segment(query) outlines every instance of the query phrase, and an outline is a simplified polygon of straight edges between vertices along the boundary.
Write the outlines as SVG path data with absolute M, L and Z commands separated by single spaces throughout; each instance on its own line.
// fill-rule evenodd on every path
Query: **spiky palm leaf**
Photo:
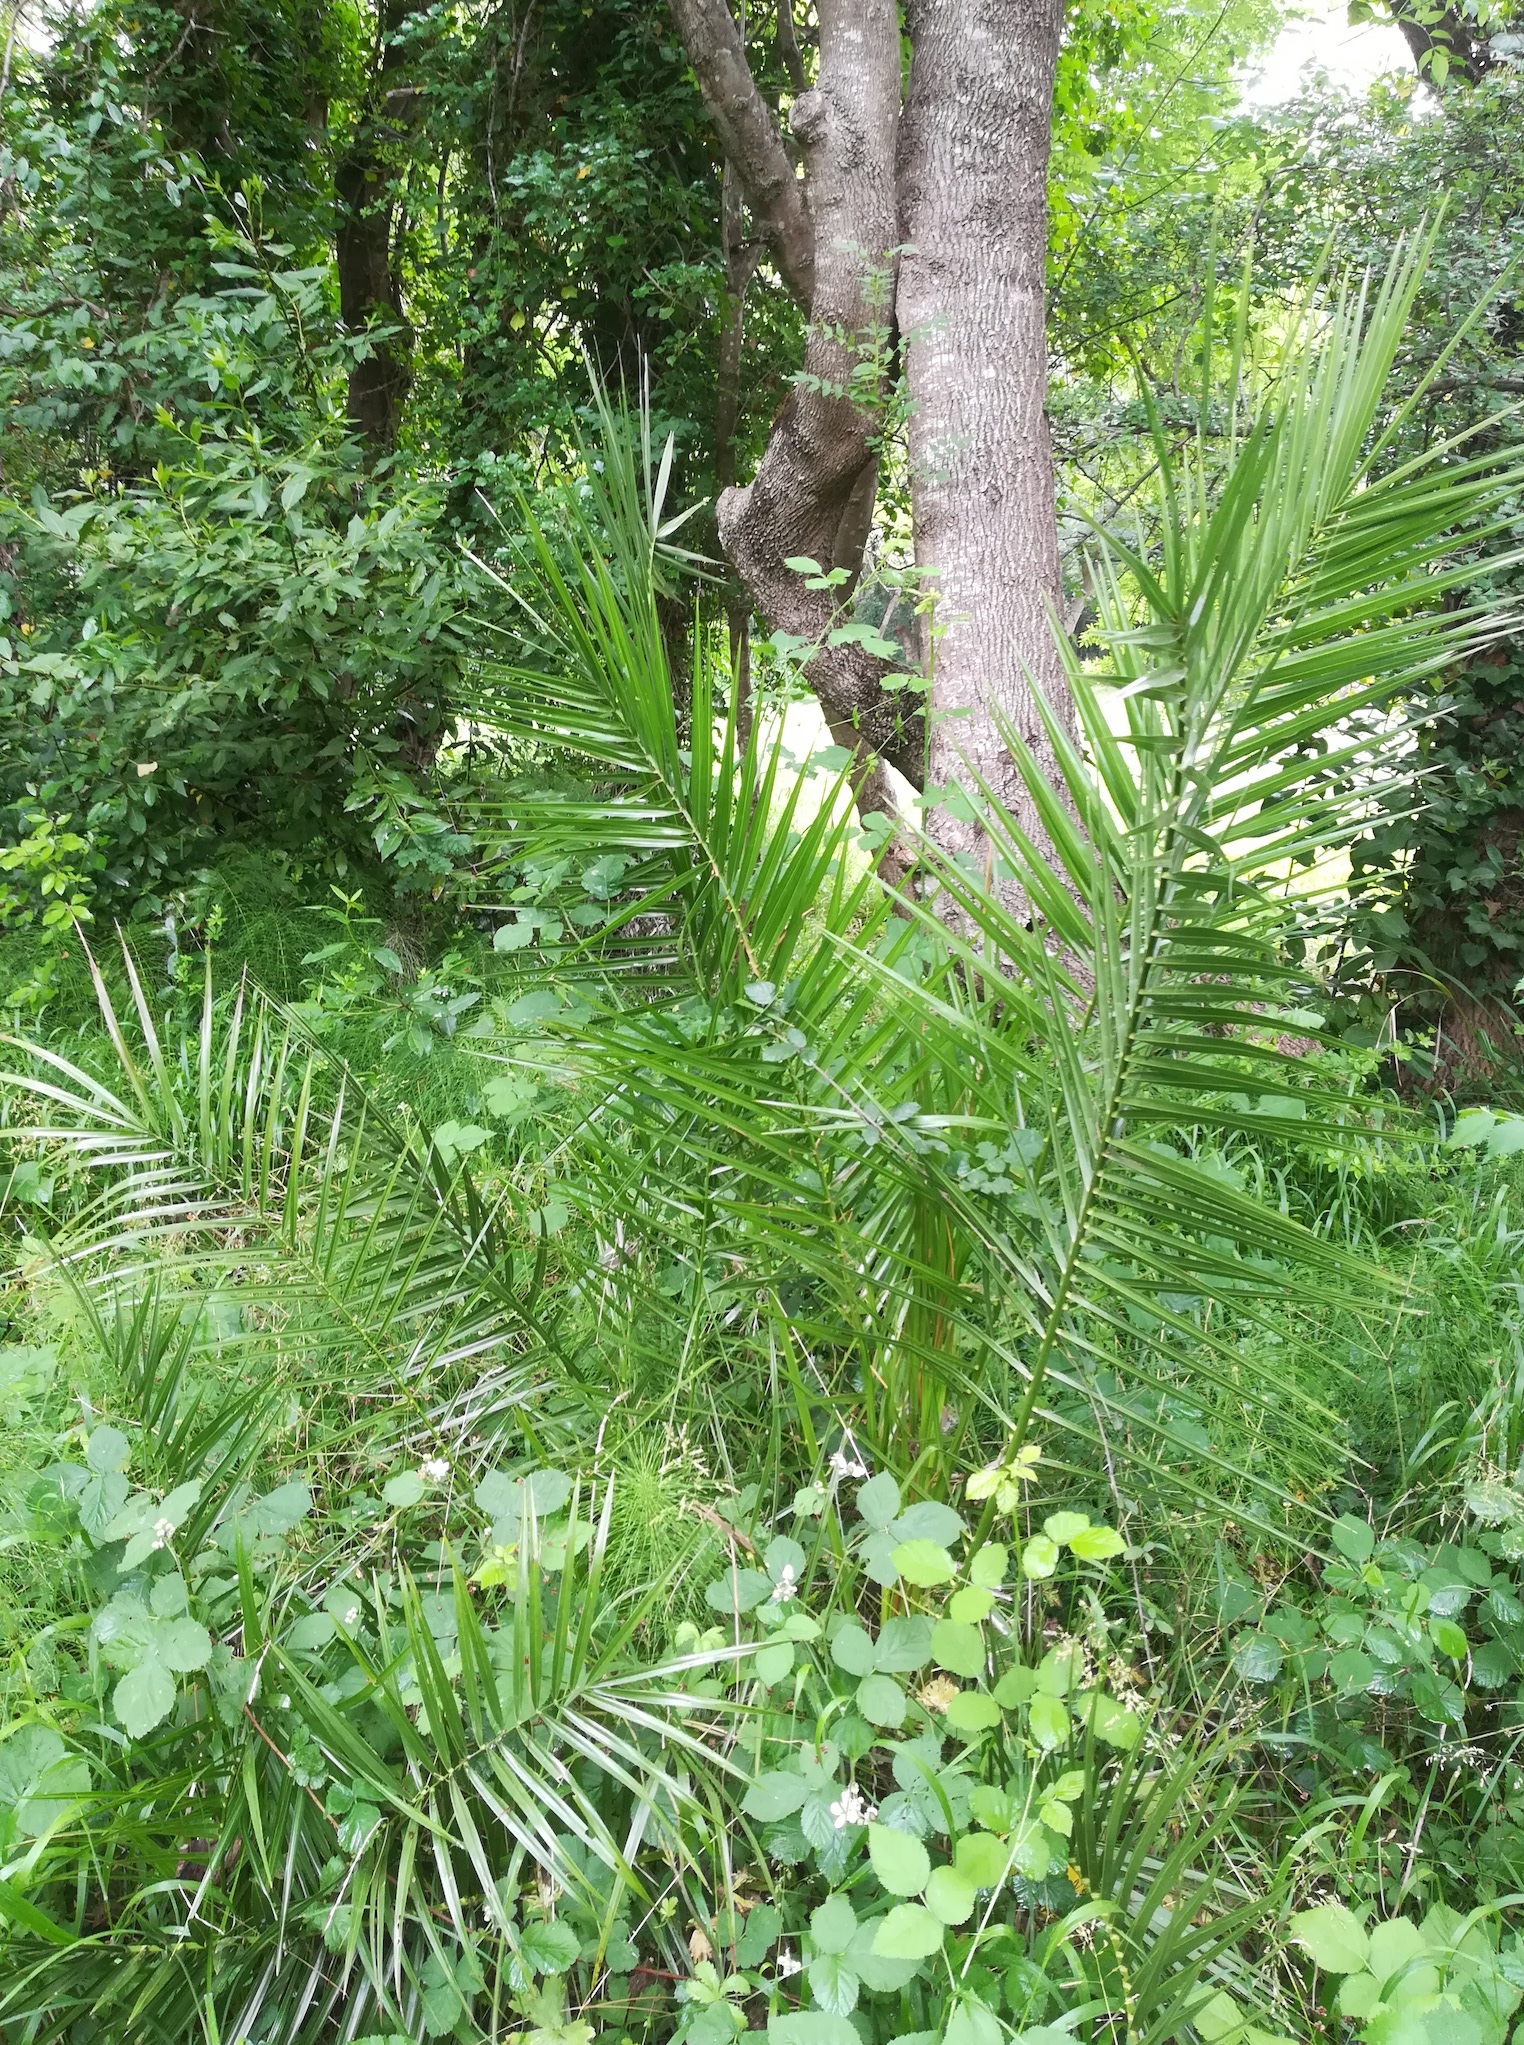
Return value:
M 735 1709 L 692 1684 L 741 1650 L 643 1660 L 637 1638 L 668 1587 L 656 1582 L 640 1598 L 610 1598 L 601 1587 L 614 1495 L 606 1485 L 586 1556 L 547 1570 L 530 1520 L 514 1594 L 492 1623 L 457 1563 L 443 1577 L 452 1632 L 443 1640 L 422 1588 L 405 1574 L 391 1604 L 377 1584 L 340 1629 L 354 1681 L 319 1675 L 286 1610 L 289 1593 L 260 1585 L 240 1558 L 243 1661 L 251 1676 L 242 1713 L 168 1728 L 132 1756 L 46 1844 L 51 1862 L 95 1861 L 105 1925 L 14 1918 L 0 2021 L 39 2041 L 70 2036 L 82 2020 L 123 2036 L 150 2015 L 157 2035 L 188 2036 L 214 2010 L 226 2033 L 294 2045 L 375 2029 L 416 2031 L 429 1975 L 467 1964 L 500 2009 L 528 1984 L 517 1893 L 531 1874 L 601 1913 L 612 1896 L 644 1914 L 655 1902 L 645 1879 L 654 1850 L 676 1883 L 711 1830 L 717 1784 L 740 1773 L 711 1728 Z M 186 1843 L 185 1800 L 200 1808 L 203 1836 Z M 320 1795 L 324 1769 L 345 1798 Z M 300 1765 L 287 1750 L 299 1738 L 310 1748 Z M 31 1878 L 46 1889 L 47 1862 Z
M 948 1473 L 980 1400 L 1013 1440 L 1040 1418 L 1096 1439 L 1140 1428 L 1169 1458 L 1215 1459 L 1170 1422 L 1167 1402 L 1184 1387 L 1312 1438 L 1331 1417 L 1284 1376 L 1243 1366 L 1242 1332 L 1370 1290 L 1375 1274 L 1233 1181 L 1219 1154 L 1229 1137 L 1279 1134 L 1347 1147 L 1363 1140 L 1349 1102 L 1277 1041 L 1316 988 L 1302 957 L 1286 870 L 1348 838 L 1381 778 L 1401 772 L 1393 738 L 1359 720 L 1503 628 L 1480 604 L 1446 610 L 1439 601 L 1475 571 L 1456 558 L 1505 526 L 1520 466 L 1446 445 L 1382 470 L 1392 431 L 1382 398 L 1428 249 L 1404 251 L 1380 285 L 1346 289 L 1308 315 L 1269 397 L 1235 428 L 1227 471 L 1214 485 L 1203 441 L 1181 469 L 1159 437 L 1161 542 L 1150 557 L 1103 533 L 1096 581 L 1109 668 L 1096 676 L 1068 657 L 1082 746 L 1048 713 L 1062 780 L 1050 785 L 1014 732 L 1008 740 L 1050 842 L 1039 848 L 981 786 L 965 791 L 984 817 L 998 886 L 926 846 L 937 900 L 903 898 L 898 922 L 866 944 L 844 925 L 750 1005 L 730 980 L 701 1020 L 647 1007 L 562 1039 L 603 1099 L 580 1150 L 590 1208 L 623 1215 L 628 1240 L 680 1245 L 695 1273 L 716 1253 L 745 1268 L 751 1303 L 870 1424 L 895 1461 Z M 1225 1468 L 1250 1516 L 1277 1494 L 1274 1469 Z M 565 586 L 566 631 L 588 600 Z M 942 1412 L 953 1389 L 963 1396 L 946 1440 Z M 601 606 L 627 601 L 613 581 L 598 584 Z
M 653 476 L 647 427 L 613 411 L 600 392 L 601 436 L 597 458 L 587 458 L 585 492 L 567 511 L 565 535 L 548 532 L 529 503 L 521 506 L 529 550 L 518 574 L 498 581 L 523 616 L 524 640 L 517 659 L 482 663 L 468 705 L 474 720 L 505 743 L 576 762 L 592 784 L 583 800 L 525 792 L 476 804 L 473 822 L 500 862 L 605 851 L 628 858 L 623 903 L 581 948 L 556 960 L 557 973 L 639 970 L 648 987 L 701 988 L 717 1000 L 733 1000 L 745 983 L 785 980 L 812 917 L 844 930 L 862 916 L 872 896 L 866 866 L 846 856 L 855 831 L 846 768 L 826 780 L 813 816 L 802 817 L 803 780 L 788 778 L 781 730 L 738 738 L 734 700 L 716 730 L 715 680 L 706 635 L 695 633 L 688 744 L 680 731 L 656 596 L 675 521 L 662 516 L 672 445 Z
M 382 1114 L 353 1074 L 315 1045 L 262 992 L 245 983 L 229 1002 L 216 999 L 208 971 L 199 1030 L 191 1042 L 166 1048 L 130 952 L 122 947 L 136 1028 L 123 1020 L 93 959 L 98 1004 L 118 1064 L 110 1082 L 50 1050 L 8 1040 L 25 1057 L 0 1082 L 35 1104 L 40 1119 L 17 1125 L 14 1134 L 64 1150 L 92 1190 L 55 1245 L 61 1267 L 79 1284 L 130 1301 L 137 1286 L 176 1279 L 189 1299 L 219 1289 L 263 1323 L 267 1349 L 298 1356 L 308 1397 L 330 1376 L 352 1394 L 374 1385 L 398 1402 L 398 1423 L 423 1439 L 447 1423 L 452 1373 L 479 1378 L 494 1358 L 500 1410 L 508 1410 L 557 1344 L 550 1322 L 535 1312 L 544 1259 L 506 1213 L 482 1203 L 468 1174 Z

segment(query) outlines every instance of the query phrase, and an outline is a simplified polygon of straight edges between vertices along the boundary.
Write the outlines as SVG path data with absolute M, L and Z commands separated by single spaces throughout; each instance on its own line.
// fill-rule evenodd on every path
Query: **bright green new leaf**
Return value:
M 1294 1914 L 1290 1922 L 1291 1935 L 1308 1953 L 1317 1967 L 1328 1973 L 1354 1974 L 1367 1966 L 1371 1940 L 1347 1906 L 1334 1901 Z
M 874 1823 L 868 1830 L 868 1846 L 870 1863 L 884 1888 L 891 1896 L 908 1897 L 920 1894 L 929 1878 L 931 1866 L 927 1850 L 918 1838 L 889 1826 Z
M 874 1938 L 874 1952 L 888 1958 L 921 1959 L 937 1951 L 943 1946 L 944 1924 L 920 1903 L 903 1903 L 893 1907 L 880 1922 Z
M 918 1587 L 928 1588 L 950 1581 L 954 1575 L 954 1565 L 945 1548 L 930 1540 L 915 1539 L 898 1544 L 893 1551 L 894 1566 L 905 1580 Z
M 942 1866 L 933 1869 L 925 1887 L 924 1896 L 927 1909 L 944 1925 L 955 1926 L 965 1923 L 972 1914 L 977 1900 L 974 1884 L 953 1867 Z

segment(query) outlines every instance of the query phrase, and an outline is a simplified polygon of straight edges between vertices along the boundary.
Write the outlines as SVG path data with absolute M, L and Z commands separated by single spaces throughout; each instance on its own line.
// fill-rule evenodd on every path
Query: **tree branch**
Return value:
M 812 307 L 815 285 L 815 240 L 809 209 L 776 121 L 760 93 L 750 71 L 741 38 L 725 0 L 672 0 L 672 13 L 727 159 L 733 164 L 754 219 L 767 240 L 784 282 L 807 312 Z

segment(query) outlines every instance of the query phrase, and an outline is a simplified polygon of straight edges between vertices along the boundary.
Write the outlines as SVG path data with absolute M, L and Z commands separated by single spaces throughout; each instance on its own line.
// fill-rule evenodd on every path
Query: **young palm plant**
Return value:
M 759 1483 L 754 1532 L 709 1510 L 725 1549 L 760 1548 L 794 1487 L 867 1454 L 893 1468 L 908 1499 L 985 1498 L 974 1547 L 1064 1459 L 1089 1491 L 1190 1455 L 1189 1482 L 1274 1532 L 1294 1513 L 1273 1460 L 1203 1440 L 1193 1413 L 1281 1441 L 1330 1429 L 1330 1415 L 1285 1375 L 1246 1365 L 1244 1335 L 1376 1282 L 1370 1270 L 1239 1183 L 1221 1153 L 1231 1136 L 1297 1136 L 1336 1149 L 1365 1140 L 1348 1098 L 1281 1046 L 1288 1016 L 1314 997 L 1286 874 L 1341 842 L 1398 760 L 1371 716 L 1502 623 L 1442 601 L 1470 572 L 1445 563 L 1501 528 L 1524 471 L 1444 444 L 1398 464 L 1382 396 L 1426 253 L 1415 248 L 1377 285 L 1335 293 L 1306 317 L 1266 398 L 1242 407 L 1231 363 L 1227 465 L 1160 445 L 1160 540 L 1148 550 L 1096 535 L 1102 673 L 1068 659 L 1079 741 L 1052 715 L 1059 785 L 1008 735 L 1049 840 L 1039 849 L 971 777 L 990 857 L 978 874 L 924 845 L 919 888 L 890 897 L 866 868 L 840 777 L 808 820 L 764 719 L 742 744 L 700 651 L 684 737 L 656 607 L 672 539 L 643 443 L 614 417 L 565 533 L 527 523 L 524 653 L 483 673 L 472 712 L 505 740 L 575 766 L 586 800 L 512 798 L 503 855 L 619 852 L 622 900 L 585 946 L 538 969 L 540 1023 L 511 1054 L 576 1076 L 582 1113 L 557 1166 L 587 1224 L 550 1253 L 510 1190 L 488 1200 L 463 1166 L 386 1122 L 350 1075 L 254 993 L 207 1009 L 196 1040 L 166 1047 L 128 961 L 136 1029 L 99 992 L 118 1067 L 110 1082 L 48 1051 L 20 1058 L 8 1084 L 40 1105 L 25 1135 L 73 1155 L 89 1195 L 52 1250 L 106 1330 L 178 1315 L 213 1291 L 238 1307 L 271 1398 L 236 1401 L 224 1436 L 141 1385 L 137 1421 L 154 1474 L 136 1606 L 91 1646 L 160 1656 L 118 1713 L 125 1728 L 156 1682 L 174 1703 L 137 1738 L 106 1722 L 75 1740 L 90 1783 L 30 1797 L 40 1825 L 0 1894 L 9 1934 L 0 2026 L 25 2038 L 153 2034 L 297 2041 L 469 2023 L 586 2045 L 557 1985 L 576 1958 L 602 1980 L 639 1931 L 659 1975 L 685 1971 L 680 1926 L 739 1903 L 692 1895 L 703 1865 L 728 1884 L 740 1769 L 733 1704 L 697 1665 L 745 1646 L 657 1653 L 667 1586 L 610 1587 L 607 1470 L 626 1434 L 662 1422 Z M 1173 2023 L 1212 1954 L 1160 1900 L 1193 1885 L 1178 1856 L 1087 1804 L 1082 1847 L 1127 1926 L 1120 1961 Z M 311 1459 L 273 1495 L 250 1499 L 251 1433 L 299 1386 Z M 317 1487 L 405 1445 L 418 1467 L 284 1548 Z M 599 1512 L 538 1527 L 559 1505 L 556 1462 L 599 1467 Z M 119 1431 L 60 1484 L 103 1497 L 134 1445 Z M 653 1388 L 614 1411 L 608 1386 L 633 1350 L 657 1357 Z M 518 1488 L 498 1465 L 511 1438 L 533 1472 Z M 739 1454 L 737 1414 L 766 1444 Z
M 1080 740 L 1047 715 L 1063 778 L 1050 785 L 1015 732 L 1007 737 L 1047 832 L 1039 849 L 973 780 L 953 797 L 978 809 L 990 853 L 983 873 L 922 847 L 923 888 L 886 906 L 847 884 L 848 834 L 840 822 L 755 836 L 765 804 L 734 801 L 729 728 L 701 775 L 707 697 L 697 696 L 683 876 L 655 899 L 682 901 L 665 999 L 608 1005 L 593 1023 L 551 1029 L 589 1089 L 574 1177 L 606 1237 L 617 1219 L 622 1252 L 605 1290 L 648 1312 L 652 1262 L 677 1254 L 691 1281 L 681 1310 L 760 1333 L 809 1430 L 846 1424 L 920 1487 L 946 1487 L 957 1467 L 1061 1428 L 1099 1454 L 1194 1460 L 1197 1486 L 1229 1490 L 1240 1518 L 1285 1527 L 1274 1460 L 1217 1452 L 1179 1417 L 1207 1410 L 1283 1439 L 1327 1433 L 1332 1416 L 1286 1375 L 1243 1366 L 1243 1334 L 1375 1285 L 1374 1273 L 1239 1184 L 1221 1152 L 1231 1137 L 1285 1137 L 1344 1149 L 1365 1139 L 1346 1093 L 1282 1043 L 1316 998 L 1289 877 L 1338 849 L 1403 762 L 1380 708 L 1509 624 L 1482 605 L 1449 602 L 1475 570 L 1459 557 L 1507 528 L 1519 464 L 1443 442 L 1399 462 L 1385 389 L 1428 252 L 1424 243 L 1399 254 L 1386 278 L 1325 293 L 1298 325 L 1268 394 L 1249 405 L 1243 363 L 1230 351 L 1227 397 L 1202 389 L 1203 432 L 1182 460 L 1158 433 L 1159 539 L 1150 551 L 1096 533 L 1099 670 L 1065 655 Z M 655 534 L 595 495 L 580 589 L 545 571 L 538 621 L 599 735 L 588 751 L 649 791 L 662 775 L 618 705 L 667 690 L 649 573 Z M 770 787 L 754 738 L 739 785 Z M 1208 416 L 1226 420 L 1227 461 L 1206 438 Z

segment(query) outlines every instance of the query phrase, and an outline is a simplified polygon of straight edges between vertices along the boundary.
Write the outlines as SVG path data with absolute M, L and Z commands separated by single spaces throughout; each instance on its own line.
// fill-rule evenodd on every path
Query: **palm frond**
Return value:
M 753 1309 L 801 1331 L 835 1388 L 856 1381 L 894 1459 L 946 1461 L 937 1412 L 954 1384 L 1020 1440 L 1038 1419 L 1094 1438 L 1142 1434 L 1170 1461 L 1202 1456 L 1169 1418 L 1170 1392 L 1193 1386 L 1309 1440 L 1329 1426 L 1328 1408 L 1274 1371 L 1243 1368 L 1243 1332 L 1382 1292 L 1378 1274 L 1234 1181 L 1223 1146 L 1248 1135 L 1357 1147 L 1365 1136 L 1345 1092 L 1317 1078 L 1279 1039 L 1319 995 L 1299 937 L 1293 873 L 1357 831 L 1374 793 L 1403 772 L 1400 730 L 1380 725 L 1379 706 L 1506 627 L 1486 606 L 1442 602 L 1469 571 L 1456 558 L 1500 528 L 1524 471 L 1447 446 L 1380 473 L 1385 384 L 1429 249 L 1423 242 L 1401 253 L 1383 281 L 1341 290 L 1307 322 L 1216 484 L 1202 448 L 1178 466 L 1160 435 L 1162 537 L 1153 555 L 1102 534 L 1095 581 L 1108 664 L 1099 674 L 1067 655 L 1081 743 L 1047 713 L 1061 775 L 1050 783 L 1015 731 L 1005 734 L 1049 841 L 1040 847 L 978 786 L 997 886 L 926 846 L 936 900 L 906 896 L 865 934 L 835 915 L 789 981 L 694 1028 L 648 1007 L 560 1037 L 601 1102 L 582 1135 L 588 1205 L 700 1266 L 718 1251 L 746 1269 Z M 1212 1466 L 1264 1526 L 1290 1504 L 1271 1467 Z M 599 603 L 627 601 L 611 580 Z
M 738 738 L 735 701 L 720 715 L 706 633 L 695 632 L 687 743 L 680 734 L 656 593 L 666 534 L 660 490 L 639 455 L 650 427 L 614 413 L 601 398 L 603 429 L 597 455 L 585 458 L 585 494 L 568 510 L 565 538 L 549 533 L 527 501 L 521 510 L 530 550 L 523 577 L 496 578 L 523 615 L 528 652 L 516 661 L 483 662 L 468 706 L 476 724 L 506 742 L 574 761 L 598 786 L 586 800 L 524 792 L 476 806 L 476 827 L 505 861 L 586 853 L 590 843 L 631 860 L 622 902 L 592 939 L 557 961 L 557 973 L 642 969 L 644 977 L 731 1001 L 745 984 L 786 979 L 811 912 L 845 928 L 868 911 L 872 876 L 847 856 L 855 831 L 848 767 L 826 780 L 813 816 L 802 820 L 803 780 L 787 776 L 781 728 L 765 739 L 759 723 L 745 743 Z

